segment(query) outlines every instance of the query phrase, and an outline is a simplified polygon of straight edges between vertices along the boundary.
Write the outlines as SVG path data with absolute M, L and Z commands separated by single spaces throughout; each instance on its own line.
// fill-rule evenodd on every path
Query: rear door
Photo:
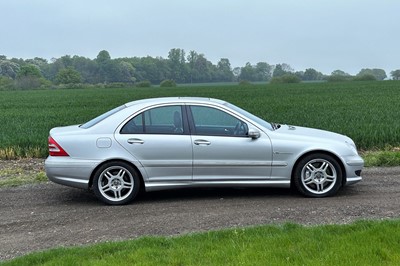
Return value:
M 150 181 L 192 180 L 192 144 L 187 121 L 183 106 L 179 105 L 168 105 L 152 108 L 144 111 L 127 122 L 116 135 L 117 141 L 137 159 L 144 166 Z

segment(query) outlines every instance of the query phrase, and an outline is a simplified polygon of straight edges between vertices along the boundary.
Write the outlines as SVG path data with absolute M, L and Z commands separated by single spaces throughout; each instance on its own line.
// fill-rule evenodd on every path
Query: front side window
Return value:
M 182 111 L 182 106 L 165 106 L 163 107 L 158 107 L 147 110 L 136 116 L 124 125 L 120 133 L 123 134 L 184 134 L 184 129 Z
M 221 110 L 209 107 L 201 106 L 192 106 L 190 107 L 193 119 L 194 127 L 195 134 L 200 135 L 228 136 L 246 136 L 248 132 L 248 125 L 235 117 Z

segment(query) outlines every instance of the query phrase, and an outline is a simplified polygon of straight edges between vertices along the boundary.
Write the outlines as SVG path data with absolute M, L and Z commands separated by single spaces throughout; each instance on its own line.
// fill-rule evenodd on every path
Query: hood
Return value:
M 323 142 L 326 140 L 332 141 L 347 142 L 350 144 L 354 142 L 348 137 L 347 136 L 332 132 L 318 129 L 302 127 L 297 126 L 285 125 L 281 125 L 281 127 L 275 131 L 277 132 L 277 133 L 290 136 L 291 138 L 296 137 L 307 139 L 309 139 L 309 138 L 314 140 L 319 139 Z

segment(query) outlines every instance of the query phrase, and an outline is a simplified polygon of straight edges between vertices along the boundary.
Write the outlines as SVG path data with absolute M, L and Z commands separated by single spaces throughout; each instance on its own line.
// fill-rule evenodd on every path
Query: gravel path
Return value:
M 91 192 L 67 187 L 51 183 L 47 183 L 0 189 L 0 260 L 10 259 L 34 251 L 56 247 L 77 245 L 134 238 L 145 235 L 172 235 L 232 227 L 286 222 L 287 221 L 308 225 L 334 223 L 347 223 L 361 219 L 400 218 L 400 166 L 391 168 L 366 168 L 363 173 L 364 180 L 360 183 L 342 189 L 336 197 L 320 199 L 305 198 L 286 189 L 199 189 L 156 192 L 144 194 L 134 203 L 124 206 L 106 206 L 99 202 Z M 34 163 L 41 171 L 40 162 Z

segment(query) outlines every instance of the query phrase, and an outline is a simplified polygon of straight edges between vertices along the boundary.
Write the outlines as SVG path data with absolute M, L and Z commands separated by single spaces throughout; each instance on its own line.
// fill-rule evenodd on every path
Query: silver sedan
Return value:
M 240 108 L 222 100 L 212 99 L 179 97 L 181 98 L 159 98 L 140 100 L 127 103 L 97 117 L 85 124 L 54 128 L 50 131 L 49 142 L 49 156 L 46 160 L 45 167 L 48 178 L 57 183 L 73 187 L 88 189 L 92 188 L 96 196 L 102 201 L 108 204 L 125 204 L 132 201 L 142 189 L 146 191 L 190 187 L 217 187 L 221 186 L 234 187 L 294 187 L 302 194 L 308 197 L 323 197 L 335 195 L 342 186 L 353 184 L 361 180 L 361 172 L 364 162 L 357 152 L 355 144 L 349 137 L 326 131 L 295 126 L 270 123 Z

